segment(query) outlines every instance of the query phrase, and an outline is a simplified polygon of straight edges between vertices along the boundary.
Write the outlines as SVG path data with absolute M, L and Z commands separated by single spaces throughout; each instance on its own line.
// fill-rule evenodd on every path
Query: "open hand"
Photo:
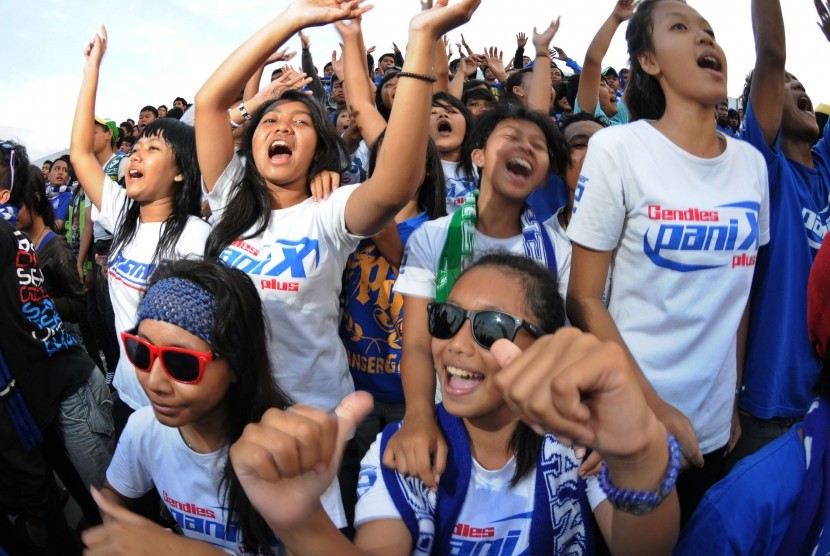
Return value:
M 527 42 L 527 37 L 525 33 L 521 32 L 516 35 L 517 43 L 517 47 L 519 48 L 523 48 L 526 46 Z
M 629 20 L 632 16 L 638 3 L 638 0 L 618 0 L 615 5 L 612 14 L 620 23 Z
M 303 50 L 307 50 L 309 49 L 311 44 L 309 38 L 301 29 L 298 33 L 299 37 L 301 41 L 302 48 Z
M 301 27 L 319 26 L 346 19 L 353 19 L 361 16 L 374 7 L 370 4 L 364 4 L 365 0 L 295 0 L 289 8 L 302 23 Z
M 288 51 L 288 49 L 280 49 L 275 52 L 266 60 L 265 65 L 267 65 L 281 61 L 288 61 L 292 59 L 296 56 L 296 51 Z
M 96 33 L 84 50 L 84 57 L 85 55 L 87 65 L 92 65 L 95 67 L 99 67 L 107 47 L 107 32 L 103 24 L 100 28 L 100 33 Z
M 547 52 L 550 44 L 559 28 L 560 23 L 560 19 L 558 16 L 557 19 L 551 22 L 549 26 L 540 33 L 539 33 L 534 26 L 533 43 L 537 52 Z
M 482 0 L 461 0 L 448 6 L 448 0 L 436 0 L 432 8 L 419 13 L 410 20 L 410 33 L 417 34 L 424 33 L 433 41 L 452 30 L 470 21 L 472 15 L 480 4 Z
M 817 23 L 827 39 L 830 41 L 830 11 L 827 5 L 821 0 L 814 0 L 815 5 L 820 21 Z
M 550 48 L 550 53 L 552 58 L 560 60 L 566 63 L 569 58 L 563 49 L 558 47 L 554 46 Z

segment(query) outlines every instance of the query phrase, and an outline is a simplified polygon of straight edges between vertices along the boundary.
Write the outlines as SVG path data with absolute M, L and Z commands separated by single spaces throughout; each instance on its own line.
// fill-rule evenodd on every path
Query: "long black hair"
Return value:
M 243 136 L 240 154 L 244 161 L 244 172 L 241 180 L 233 186 L 234 190 L 221 220 L 215 225 L 208 238 L 206 248 L 206 254 L 211 257 L 216 257 L 232 242 L 242 237 L 249 238 L 262 234 L 267 227 L 271 214 L 271 195 L 254 161 L 253 150 L 253 138 L 257 128 L 266 113 L 270 111 L 276 104 L 291 101 L 302 102 L 310 112 L 317 137 L 317 144 L 315 153 L 307 174 L 306 189 L 310 196 L 309 185 L 314 176 L 323 171 L 341 172 L 343 168 L 341 153 L 345 150 L 332 122 L 325 113 L 321 105 L 308 96 L 295 90 L 289 90 L 282 94 L 280 98 L 273 102 L 262 106 L 255 112 Z
M 453 109 L 460 113 L 463 117 L 465 122 L 465 131 L 461 146 L 462 156 L 463 154 L 463 146 L 469 139 L 474 128 L 475 122 L 468 108 L 457 98 L 445 92 L 440 92 L 433 94 L 431 106 L 447 109 Z M 476 180 L 476 175 L 473 169 L 471 161 L 462 157 L 460 161 L 463 173 L 468 180 Z
M 548 116 L 538 111 L 527 109 L 517 104 L 502 103 L 479 117 L 471 134 L 463 149 L 462 160 L 466 163 L 472 164 L 472 154 L 474 150 L 484 148 L 489 138 L 497 126 L 503 121 L 512 119 L 529 121 L 539 127 L 545 137 L 550 164 L 548 172 L 562 176 L 570 164 L 570 152 L 564 137 L 559 129 L 553 124 Z
M 269 356 L 268 325 L 258 291 L 248 276 L 242 272 L 215 261 L 191 259 L 163 262 L 152 275 L 148 284 L 148 290 L 153 288 L 154 284 L 165 278 L 180 278 L 196 284 L 213 294 L 215 302 L 213 323 L 211 328 L 212 348 L 228 361 L 229 367 L 236 377 L 226 394 L 228 419 L 227 424 L 228 445 L 238 440 L 247 424 L 259 422 L 267 408 L 286 409 L 292 401 L 278 386 L 273 378 Z M 228 508 L 226 530 L 230 532 L 232 520 L 237 523 L 247 553 L 267 552 L 271 544 L 272 532 L 264 520 L 255 509 L 242 488 L 228 456 L 225 461 L 218 494 L 221 504 Z
M 565 309 L 563 300 L 558 290 L 557 278 L 547 269 L 534 260 L 527 257 L 506 252 L 497 252 L 483 256 L 462 272 L 461 276 L 476 268 L 493 268 L 515 280 L 520 286 L 522 293 L 521 301 L 526 311 L 535 318 L 534 324 L 541 327 L 545 333 L 553 333 L 565 324 Z M 509 447 L 515 455 L 516 469 L 510 484 L 514 487 L 535 468 L 543 439 L 527 425 L 519 420 L 510 438 Z
M 162 138 L 173 152 L 176 168 L 183 177 L 182 183 L 175 186 L 173 197 L 173 210 L 163 224 L 153 258 L 154 262 L 173 257 L 175 247 L 191 215 L 200 216 L 201 189 L 199 168 L 196 156 L 195 135 L 193 127 L 171 118 L 160 118 L 145 127 L 139 138 Z M 114 231 L 111 252 L 113 256 L 122 250 L 135 239 L 140 221 L 140 203 L 130 199 L 120 215 Z
M 445 188 L 445 176 L 439 153 L 433 141 L 428 138 L 426 165 L 426 175 L 418 190 L 417 207 L 420 212 L 426 211 L 432 220 L 446 215 Z M 385 128 L 371 149 L 368 165 L 368 176 L 373 175 L 382 144 L 385 137 Z
M 641 119 L 658 119 L 662 117 L 665 111 L 666 103 L 665 95 L 658 80 L 644 70 L 638 58 L 643 55 L 649 55 L 654 52 L 653 37 L 653 12 L 656 5 L 663 0 L 642 0 L 629 21 L 626 31 L 626 38 L 629 56 L 629 77 L 623 99 L 630 114 L 630 121 Z M 676 0 L 684 4 L 684 0 Z
M 21 190 L 18 198 L 21 208 L 25 205 L 30 215 L 37 214 L 42 218 L 46 227 L 55 232 L 55 213 L 51 203 L 46 195 L 44 178 L 42 176 L 42 171 L 36 166 L 30 165 L 28 171 L 28 179 L 18 183 Z

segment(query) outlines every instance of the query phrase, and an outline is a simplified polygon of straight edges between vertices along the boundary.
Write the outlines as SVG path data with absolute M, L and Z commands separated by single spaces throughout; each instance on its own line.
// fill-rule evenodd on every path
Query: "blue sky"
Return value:
M 103 61 L 96 113 L 120 122 L 129 117 L 137 119 L 139 109 L 146 104 L 171 106 L 174 98 L 180 95 L 191 101 L 197 90 L 218 64 L 251 34 L 282 11 L 290 2 L 257 0 L 145 0 L 141 2 L 116 2 L 101 0 L 0 0 L 0 48 L 4 54 L 0 84 L 0 138 L 15 138 L 28 146 L 32 160 L 68 147 L 72 116 L 82 75 L 83 47 L 102 22 L 107 26 L 110 38 L 108 51 Z M 468 42 L 476 50 L 492 45 L 504 48 L 506 62 L 515 50 L 515 34 L 521 30 L 530 35 L 534 25 L 544 26 L 557 15 L 562 15 L 562 26 L 554 42 L 580 63 L 592 37 L 614 5 L 612 0 L 583 0 L 544 2 L 537 0 L 484 0 L 471 23 L 462 29 Z M 830 77 L 818 68 L 826 67 L 830 46 L 816 25 L 817 18 L 812 0 L 782 0 L 788 37 L 788 68 L 802 80 L 815 105 L 830 101 Z M 755 64 L 749 0 L 689 0 L 711 22 L 729 60 L 729 95 L 740 96 L 744 74 Z M 377 54 L 391 50 L 392 40 L 405 49 L 409 16 L 420 7 L 418 0 L 372 0 L 377 7 L 364 18 L 364 32 L 368 46 L 377 45 Z M 339 40 L 333 27 L 309 29 L 316 66 L 321 69 Z M 607 65 L 622 66 L 627 60 L 622 28 L 618 32 L 606 59 Z M 298 51 L 300 40 L 294 37 L 288 44 Z M 453 43 L 459 40 L 458 30 L 450 36 Z

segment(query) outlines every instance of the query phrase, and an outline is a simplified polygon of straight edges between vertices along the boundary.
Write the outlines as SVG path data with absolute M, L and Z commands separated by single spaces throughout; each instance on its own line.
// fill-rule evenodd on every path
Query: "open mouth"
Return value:
M 797 98 L 797 106 L 799 110 L 805 111 L 813 113 L 813 106 L 810 98 L 804 95 Z
M 137 180 L 143 178 L 143 173 L 137 170 L 131 169 L 128 173 L 129 177 L 133 180 Z
M 484 380 L 484 375 L 455 367 L 451 366 L 445 366 L 446 378 L 446 392 L 455 395 L 462 395 L 470 392 L 476 389 Z
M 533 170 L 532 164 L 526 159 L 518 157 L 513 157 L 507 161 L 506 167 L 509 173 L 519 176 L 523 178 L 527 178 L 531 174 Z
M 716 56 L 710 55 L 700 57 L 697 62 L 699 67 L 706 69 L 712 70 L 718 72 L 722 72 L 722 62 Z
M 441 136 L 448 136 L 452 133 L 453 129 L 451 123 L 446 120 L 441 120 L 438 124 L 437 128 L 438 132 Z
M 269 157 L 270 158 L 276 161 L 286 161 L 292 156 L 292 150 L 284 140 L 276 140 L 270 145 L 268 153 Z

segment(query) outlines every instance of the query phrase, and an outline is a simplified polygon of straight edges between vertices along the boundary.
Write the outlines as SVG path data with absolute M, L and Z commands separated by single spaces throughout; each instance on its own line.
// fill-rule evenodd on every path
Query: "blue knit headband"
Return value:
M 200 338 L 212 346 L 212 329 L 214 317 L 214 295 L 191 281 L 178 278 L 164 278 L 149 288 L 138 307 L 138 320 L 151 319 L 166 322 L 179 327 Z

